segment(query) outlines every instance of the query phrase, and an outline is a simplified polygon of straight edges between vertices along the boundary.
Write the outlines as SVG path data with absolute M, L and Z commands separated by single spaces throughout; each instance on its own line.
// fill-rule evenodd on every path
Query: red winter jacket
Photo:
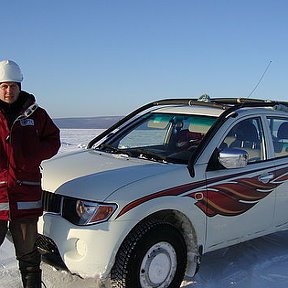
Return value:
M 17 102 L 21 102 L 21 106 L 17 110 L 10 114 L 4 102 L 0 105 L 0 220 L 9 220 L 31 218 L 41 216 L 43 212 L 41 199 L 42 195 L 40 165 L 43 160 L 50 158 L 58 152 L 60 145 L 60 141 L 59 130 L 48 115 L 45 110 L 37 106 L 34 96 L 25 92 L 21 91 Z M 2 104 L 6 109 L 1 108 Z

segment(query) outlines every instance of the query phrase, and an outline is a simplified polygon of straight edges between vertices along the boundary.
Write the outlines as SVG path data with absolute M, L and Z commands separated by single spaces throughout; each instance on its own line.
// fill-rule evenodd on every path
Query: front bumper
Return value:
M 63 263 L 71 273 L 75 273 L 83 278 L 98 278 L 104 280 L 108 278 L 111 269 L 113 265 L 116 254 L 123 240 L 128 233 L 129 227 L 133 227 L 134 224 L 129 221 L 114 221 L 101 223 L 89 226 L 78 226 L 74 225 L 59 215 L 51 213 L 45 213 L 39 221 L 38 230 L 41 235 L 38 242 L 43 241 L 37 246 L 43 251 L 48 251 L 44 257 L 55 266 L 55 262 L 57 263 L 56 267 L 59 266 L 63 267 Z

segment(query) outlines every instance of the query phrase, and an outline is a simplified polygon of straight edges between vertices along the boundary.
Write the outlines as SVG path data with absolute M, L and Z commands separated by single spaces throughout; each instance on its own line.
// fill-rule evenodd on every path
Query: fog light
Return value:
M 87 252 L 87 248 L 86 243 L 82 240 L 77 240 L 75 247 L 76 246 L 77 253 L 82 256 L 85 256 Z

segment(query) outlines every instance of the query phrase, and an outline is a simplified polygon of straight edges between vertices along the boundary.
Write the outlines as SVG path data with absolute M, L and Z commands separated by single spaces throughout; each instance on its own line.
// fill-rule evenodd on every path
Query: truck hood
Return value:
M 175 169 L 177 165 L 173 165 L 155 162 L 142 159 L 127 157 L 126 155 L 118 154 L 103 153 L 98 151 L 88 149 L 59 156 L 43 162 L 42 166 L 43 168 L 42 186 L 44 190 L 57 193 L 68 196 L 85 199 L 104 201 L 110 194 L 124 186 L 144 178 Z

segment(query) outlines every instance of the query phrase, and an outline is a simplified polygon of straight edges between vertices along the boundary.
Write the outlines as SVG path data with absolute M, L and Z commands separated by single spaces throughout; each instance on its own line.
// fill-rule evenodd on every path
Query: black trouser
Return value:
M 32 273 L 34 275 L 36 274 L 41 275 L 40 265 L 41 259 L 40 254 L 35 246 L 37 235 L 37 226 L 38 218 L 34 219 L 15 220 L 10 222 L 0 220 L 0 246 L 1 246 L 5 238 L 8 229 L 8 225 L 12 236 L 14 244 L 16 256 L 19 264 L 19 268 L 22 276 L 24 287 L 26 286 L 24 280 L 27 275 Z M 41 283 L 41 277 L 40 280 Z

